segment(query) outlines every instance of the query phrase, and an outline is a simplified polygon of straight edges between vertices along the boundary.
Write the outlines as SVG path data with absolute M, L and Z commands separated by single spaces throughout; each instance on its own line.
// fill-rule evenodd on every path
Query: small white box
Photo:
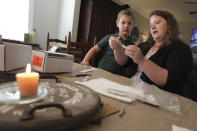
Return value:
M 73 55 L 61 53 L 45 51 L 41 50 L 32 50 L 32 69 L 33 69 L 40 72 L 51 73 L 71 72 L 72 72 L 72 68 L 74 57 Z
M 24 67 L 29 63 L 31 62 L 32 51 L 32 47 L 28 45 L 18 44 L 6 42 L 2 43 L 4 44 L 0 44 L 0 71 L 9 71 L 17 69 Z

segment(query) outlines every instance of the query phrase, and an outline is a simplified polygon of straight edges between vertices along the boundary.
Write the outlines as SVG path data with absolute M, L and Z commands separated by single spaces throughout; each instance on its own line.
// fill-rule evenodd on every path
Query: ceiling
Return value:
M 122 5 L 127 4 L 129 4 L 130 8 L 134 9 L 137 12 L 143 16 L 147 18 L 148 18 L 149 13 L 154 10 L 157 9 L 163 10 L 167 10 L 174 14 L 178 22 L 197 22 L 197 13 L 190 15 L 189 12 L 191 11 L 195 11 L 197 12 L 197 4 L 197 0 L 112 0 Z M 186 4 L 183 2 L 192 2 L 196 3 L 196 4 Z

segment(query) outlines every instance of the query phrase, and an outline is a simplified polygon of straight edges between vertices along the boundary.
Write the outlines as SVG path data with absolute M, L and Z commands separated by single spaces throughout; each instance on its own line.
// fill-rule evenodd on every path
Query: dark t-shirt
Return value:
M 122 66 L 117 63 L 114 56 L 114 52 L 111 48 L 109 44 L 109 38 L 112 36 L 118 37 L 117 36 L 119 35 L 117 34 L 112 34 L 112 35 L 108 35 L 106 36 L 96 44 L 98 45 L 100 49 L 105 51 L 104 54 L 104 55 L 99 62 L 99 63 L 98 67 L 100 68 L 108 71 L 115 74 L 123 75 L 123 71 L 125 67 L 126 66 Z M 120 39 L 123 45 L 124 44 L 126 46 L 134 44 L 133 43 L 131 39 L 131 37 L 127 37 L 129 38 L 126 40 Z

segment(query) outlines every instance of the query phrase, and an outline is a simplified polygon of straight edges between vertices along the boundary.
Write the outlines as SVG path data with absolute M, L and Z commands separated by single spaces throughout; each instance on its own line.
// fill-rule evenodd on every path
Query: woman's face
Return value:
M 116 23 L 117 25 L 118 29 L 119 27 L 119 34 L 125 36 L 127 36 L 130 32 L 132 28 L 133 24 L 133 20 L 131 16 L 123 15 L 122 15 L 119 20 L 118 19 Z
M 154 16 L 151 16 L 150 21 L 151 34 L 153 38 L 156 42 L 163 42 L 165 39 L 167 31 L 167 21 L 162 17 L 156 15 L 152 15 Z

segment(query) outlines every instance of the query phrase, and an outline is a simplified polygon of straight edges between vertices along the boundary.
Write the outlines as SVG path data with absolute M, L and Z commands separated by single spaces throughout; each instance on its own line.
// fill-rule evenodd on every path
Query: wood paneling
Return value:
M 118 32 L 118 28 L 116 26 L 116 21 L 117 15 L 120 10 L 128 8 L 128 6 L 121 6 L 117 4 L 110 0 L 82 0 L 81 3 L 80 16 L 79 21 L 78 36 L 77 40 L 80 41 L 85 41 L 89 43 L 91 48 L 92 45 L 93 47 L 93 44 L 95 36 L 97 37 L 97 42 L 105 36 L 109 34 L 110 34 Z

